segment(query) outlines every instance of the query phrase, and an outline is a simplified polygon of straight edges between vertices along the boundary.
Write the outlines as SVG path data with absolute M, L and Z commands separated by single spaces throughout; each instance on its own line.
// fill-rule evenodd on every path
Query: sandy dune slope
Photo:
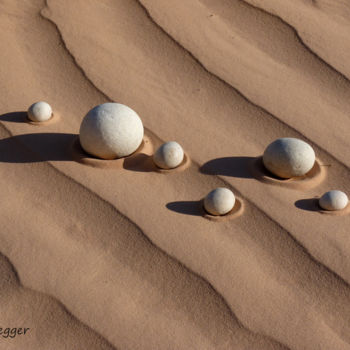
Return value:
M 348 35 L 350 8 L 345 1 L 209 0 L 99 0 L 1 0 L 0 5 L 0 36 L 4 49 L 0 59 L 0 172 L 1 186 L 0 327 L 30 327 L 28 334 L 9 338 L 0 337 L 0 349 L 311 349 L 350 349 L 350 216 L 322 215 L 315 206 L 315 198 L 330 189 L 340 189 L 350 194 L 349 170 L 350 100 Z M 182 144 L 193 163 L 186 171 L 163 174 L 154 171 L 143 163 L 128 161 L 119 167 L 94 168 L 75 161 L 73 148 L 82 118 L 91 107 L 106 101 L 117 101 L 130 106 L 140 115 L 155 148 L 164 140 L 175 140 Z M 252 175 L 250 164 L 273 139 L 284 136 L 297 137 L 308 141 L 315 149 L 324 177 L 295 188 L 262 183 Z M 202 217 L 198 202 L 211 190 L 219 185 L 231 188 L 244 202 L 244 214 L 232 221 L 212 222 Z M 53 106 L 55 117 L 52 122 L 39 126 L 27 123 L 25 110 L 33 101 L 46 100 Z

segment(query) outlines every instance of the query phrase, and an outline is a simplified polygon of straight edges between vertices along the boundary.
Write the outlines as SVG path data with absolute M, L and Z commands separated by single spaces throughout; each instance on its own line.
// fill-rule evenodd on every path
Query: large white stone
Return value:
M 143 125 L 139 116 L 130 108 L 122 104 L 116 103 L 105 103 L 95 107 L 89 111 L 82 121 L 80 128 L 80 144 L 85 151 L 90 154 L 103 159 L 113 159 L 127 156 L 136 151 L 142 142 L 144 133 Z
M 207 195 L 204 200 L 204 207 L 206 211 L 210 214 L 215 215 L 222 215 L 226 214 L 232 210 L 234 206 L 235 202 L 235 197 L 232 191 L 226 188 L 216 188 Z
M 49 120 L 52 116 L 52 109 L 50 105 L 46 102 L 42 101 L 40 101 L 31 105 L 28 110 L 27 113 L 29 119 L 35 122 L 41 122 Z
M 304 141 L 294 138 L 281 138 L 272 142 L 266 149 L 263 155 L 263 162 L 265 167 L 272 173 L 282 178 L 289 178 L 299 176 L 303 176 L 313 168 L 315 161 L 315 153 L 312 147 Z
M 338 190 L 331 190 L 333 191 L 329 191 L 322 195 L 322 196 L 319 200 L 319 204 L 321 208 L 331 211 L 340 210 L 344 209 L 348 204 L 348 199 L 347 195 L 343 192 Z
M 178 143 L 174 141 L 170 141 L 163 144 L 158 148 L 153 157 L 155 163 L 159 168 L 166 169 L 170 169 L 178 167 L 182 163 L 184 156 L 184 152 L 182 148 Z

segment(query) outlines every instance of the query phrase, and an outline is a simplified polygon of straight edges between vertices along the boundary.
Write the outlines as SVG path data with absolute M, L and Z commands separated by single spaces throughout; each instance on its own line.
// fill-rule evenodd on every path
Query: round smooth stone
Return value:
M 105 103 L 95 107 L 88 112 L 81 123 L 79 135 L 80 143 L 83 149 L 88 153 L 99 158 L 106 159 L 112 159 L 124 157 L 130 155 L 138 149 L 142 142 L 144 134 L 144 130 L 142 122 L 137 113 L 130 108 L 122 104 L 116 103 Z
M 31 121 L 38 122 L 43 122 L 49 120 L 52 116 L 52 109 L 50 105 L 46 102 L 42 101 L 34 103 L 30 106 L 27 112 L 28 117 Z
M 232 191 L 226 188 L 216 188 L 207 195 L 204 200 L 204 207 L 206 211 L 210 214 L 217 216 L 218 215 L 224 215 L 230 212 L 233 208 L 235 204 L 235 196 Z
M 319 203 L 320 207 L 326 210 L 331 211 L 341 210 L 345 208 L 348 204 L 348 199 L 347 195 L 343 192 L 338 190 L 331 190 L 333 191 L 329 191 L 322 195 L 323 196 L 319 199 Z
M 266 149 L 263 155 L 263 164 L 273 174 L 281 178 L 289 178 L 306 175 L 313 167 L 316 159 L 314 150 L 310 145 L 303 141 L 295 138 L 281 138 L 272 142 Z
M 184 152 L 182 148 L 178 143 L 174 141 L 170 141 L 163 144 L 158 148 L 153 157 L 154 162 L 159 168 L 166 169 L 172 169 L 178 167 L 182 162 L 184 158 Z

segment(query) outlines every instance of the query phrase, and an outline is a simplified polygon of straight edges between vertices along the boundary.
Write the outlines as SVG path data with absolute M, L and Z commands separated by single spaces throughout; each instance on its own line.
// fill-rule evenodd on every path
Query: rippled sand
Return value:
M 316 198 L 329 189 L 340 189 L 350 194 L 349 168 L 350 164 L 350 4 L 344 0 L 73 0 L 0 0 L 0 35 L 2 46 L 0 58 L 0 177 L 1 181 L 0 222 L 0 328 L 30 328 L 26 334 L 6 338 L 0 335 L 0 350 L 97 349 L 199 349 L 323 349 L 350 349 L 350 215 L 323 215 L 315 204 Z M 94 167 L 77 162 L 73 147 L 81 120 L 91 107 L 107 101 L 116 101 L 132 107 L 141 117 L 154 147 L 164 141 L 177 140 L 191 158 L 191 166 L 183 172 L 160 173 L 145 165 L 150 159 L 114 166 Z M 323 176 L 299 186 L 262 181 L 251 172 L 252 163 L 273 139 L 287 136 L 302 138 L 314 146 Z M 244 203 L 244 214 L 227 221 L 210 221 L 202 216 L 198 202 L 212 189 L 219 186 L 230 187 Z M 44 99 L 53 106 L 55 119 L 42 125 L 27 124 L 25 111 L 30 104 Z

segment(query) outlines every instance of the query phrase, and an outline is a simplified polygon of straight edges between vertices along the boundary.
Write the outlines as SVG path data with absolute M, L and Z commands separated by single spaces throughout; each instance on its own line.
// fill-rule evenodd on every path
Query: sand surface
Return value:
M 49 0 L 0 0 L 0 13 L 0 178 L 1 182 L 0 221 L 0 328 L 29 328 L 28 333 L 6 338 L 0 334 L 0 350 L 113 349 L 171 350 L 176 349 L 240 349 L 253 350 L 276 349 L 350 349 L 350 215 L 324 215 L 316 206 L 317 198 L 330 189 L 340 189 L 350 194 L 349 168 L 350 164 L 350 3 L 344 0 Z M 95 167 L 77 162 L 73 148 L 82 118 L 93 106 L 108 101 L 120 102 L 133 108 L 142 119 L 154 148 L 164 141 L 177 140 L 191 159 L 191 165 L 183 171 L 163 173 L 154 171 L 147 155 L 127 162 Z M 251 165 L 270 142 L 279 137 L 299 137 L 314 146 L 322 174 L 299 184 L 266 182 L 253 176 Z M 210 221 L 203 216 L 198 203 L 214 187 L 229 187 L 244 204 L 243 214 L 226 221 Z M 34 101 L 48 101 L 54 109 L 54 119 L 42 125 L 28 124 L 25 111 Z

